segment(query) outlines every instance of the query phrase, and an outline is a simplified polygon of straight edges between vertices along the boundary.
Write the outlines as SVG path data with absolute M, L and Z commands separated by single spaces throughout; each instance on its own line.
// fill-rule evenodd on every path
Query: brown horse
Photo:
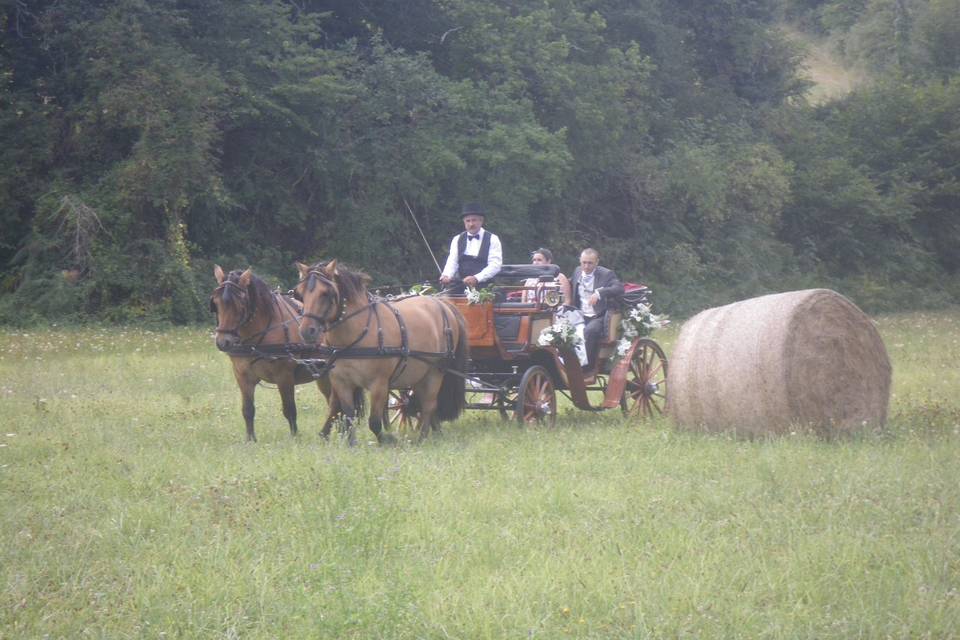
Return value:
M 424 439 L 439 421 L 452 420 L 459 416 L 465 405 L 465 382 L 462 374 L 469 359 L 466 324 L 463 317 L 453 306 L 437 297 L 413 296 L 392 301 L 373 299 L 367 293 L 368 276 L 339 267 L 336 260 L 311 266 L 297 263 L 301 278 L 294 292 L 305 304 L 300 333 L 309 344 L 322 338 L 331 349 L 329 375 L 332 388 L 347 419 L 351 445 L 356 442 L 353 397 L 359 389 L 370 391 L 369 427 L 380 443 L 393 442 L 393 436 L 383 431 L 383 419 L 390 389 L 412 389 L 420 411 L 420 441 Z
M 304 350 L 299 324 L 303 306 L 299 302 L 271 291 L 266 283 L 249 270 L 243 271 L 235 270 L 225 275 L 221 267 L 215 265 L 214 274 L 218 285 L 211 296 L 210 309 L 217 314 L 216 347 L 230 355 L 234 373 L 242 396 L 242 411 L 246 424 L 247 441 L 255 441 L 254 420 L 255 413 L 254 394 L 257 385 L 261 380 L 276 384 L 282 400 L 282 410 L 293 436 L 297 433 L 297 413 L 294 391 L 295 385 L 315 381 L 309 369 L 295 360 L 292 356 Z M 319 378 L 316 383 L 327 401 L 329 412 L 323 428 L 324 438 L 328 435 L 333 422 L 339 414 L 339 405 L 331 395 L 330 384 L 326 378 Z

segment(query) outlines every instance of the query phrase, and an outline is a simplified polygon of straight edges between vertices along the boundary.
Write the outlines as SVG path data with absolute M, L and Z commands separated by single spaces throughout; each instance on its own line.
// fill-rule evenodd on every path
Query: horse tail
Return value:
M 445 307 L 451 311 L 457 323 L 457 333 L 453 361 L 448 365 L 447 370 L 444 374 L 438 395 L 436 415 L 440 421 L 450 421 L 459 417 L 466 405 L 465 393 L 466 385 L 464 375 L 469 359 L 469 345 L 467 339 L 467 329 L 465 320 L 462 314 L 449 304 L 443 303 Z M 444 315 L 447 310 L 443 310 Z

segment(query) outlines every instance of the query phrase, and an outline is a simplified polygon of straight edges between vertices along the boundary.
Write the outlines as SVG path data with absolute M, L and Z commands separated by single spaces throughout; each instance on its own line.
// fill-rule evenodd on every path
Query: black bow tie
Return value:
M 480 239 L 480 235 L 479 234 L 475 235 L 472 235 L 468 234 L 467 238 L 468 242 L 470 240 L 478 240 Z

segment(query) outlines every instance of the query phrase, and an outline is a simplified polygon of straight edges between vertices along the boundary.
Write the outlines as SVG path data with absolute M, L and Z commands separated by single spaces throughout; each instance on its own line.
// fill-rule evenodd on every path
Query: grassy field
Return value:
M 753 442 L 673 431 L 668 423 L 629 424 L 616 412 L 594 415 L 565 409 L 555 430 L 521 430 L 491 414 L 471 413 L 423 445 L 382 449 L 366 443 L 354 449 L 317 437 L 325 405 L 312 385 L 298 388 L 301 436 L 290 438 L 274 389 L 258 390 L 258 445 L 244 444 L 238 394 L 225 356 L 215 351 L 208 331 L 123 329 L 8 331 L 0 334 L 0 526 L 0 638 L 943 638 L 960 637 L 960 313 L 887 316 L 878 321 L 894 365 L 894 394 L 888 428 L 836 443 L 805 436 Z

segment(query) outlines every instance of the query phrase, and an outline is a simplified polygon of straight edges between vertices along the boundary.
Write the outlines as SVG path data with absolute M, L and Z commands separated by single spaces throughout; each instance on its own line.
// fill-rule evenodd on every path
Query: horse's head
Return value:
M 217 315 L 217 323 L 215 341 L 217 348 L 224 352 L 241 343 L 240 330 L 254 318 L 256 309 L 255 298 L 250 286 L 253 275 L 249 268 L 244 271 L 235 270 L 225 275 L 221 267 L 215 264 L 214 274 L 218 285 L 214 290 L 210 299 L 210 310 Z
M 335 327 L 351 315 L 348 311 L 367 305 L 367 286 L 370 280 L 366 273 L 351 271 L 343 267 L 335 259 L 325 263 L 317 263 L 312 266 L 296 263 L 301 278 L 294 292 L 295 297 L 303 303 L 303 315 L 301 323 L 301 335 L 306 342 L 313 343 L 319 340 L 320 334 Z
M 310 266 L 297 262 L 296 266 L 300 275 L 300 280 L 294 290 L 294 297 L 303 303 L 303 317 L 300 328 L 303 339 L 308 343 L 315 343 L 328 326 L 341 317 L 346 300 L 341 295 L 338 277 L 337 261 L 335 259 L 325 264 L 321 262 Z

